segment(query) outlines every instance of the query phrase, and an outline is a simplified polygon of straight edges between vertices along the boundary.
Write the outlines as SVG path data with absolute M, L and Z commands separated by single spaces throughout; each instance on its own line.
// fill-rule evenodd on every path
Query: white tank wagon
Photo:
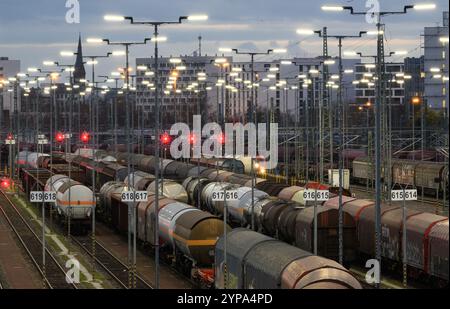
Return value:
M 170 180 L 164 179 L 162 182 L 160 179 L 159 183 L 158 188 L 159 186 L 159 192 L 161 192 L 164 197 L 175 200 L 179 202 L 186 203 L 188 202 L 188 194 L 185 188 L 180 184 L 172 180 Z M 148 193 L 149 192 L 153 192 L 154 194 L 156 187 L 156 181 L 153 181 L 147 188 Z
M 224 201 L 213 201 L 214 192 L 223 191 L 235 191 L 237 194 L 237 200 L 227 200 L 227 207 L 229 219 L 243 226 L 247 226 L 251 223 L 252 209 L 252 189 L 247 187 L 239 187 L 241 186 L 227 183 L 213 182 L 208 184 L 202 189 L 201 196 L 202 203 L 207 210 L 217 214 L 224 215 Z M 256 189 L 253 191 L 254 213 L 256 218 L 259 211 L 255 211 L 258 203 L 263 200 L 269 198 L 268 194 L 262 191 Z
M 96 205 L 96 200 L 92 190 L 80 183 L 75 181 L 64 175 L 54 175 L 47 180 L 45 187 L 45 192 L 56 192 L 56 200 L 55 207 L 60 215 L 64 217 L 69 217 L 75 220 L 85 220 L 89 218 L 92 211 L 92 207 Z
M 133 172 L 132 172 L 125 178 L 124 183 L 131 188 L 133 188 L 138 191 L 146 191 L 149 186 L 155 179 L 155 176 L 151 174 L 141 171 L 135 171 Z

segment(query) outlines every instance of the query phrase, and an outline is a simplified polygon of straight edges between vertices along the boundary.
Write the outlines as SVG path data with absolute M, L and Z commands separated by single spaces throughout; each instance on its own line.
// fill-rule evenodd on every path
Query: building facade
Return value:
M 424 82 L 425 86 L 424 91 L 424 99 L 430 108 L 434 109 L 447 110 L 448 106 L 448 51 L 449 53 L 448 40 L 449 35 L 448 28 L 448 12 L 443 12 L 443 22 L 442 26 L 432 27 L 426 27 L 424 30 Z M 442 40 L 446 37 L 446 41 Z
M 6 121 L 14 112 L 15 105 L 19 111 L 20 109 L 20 88 L 16 82 L 10 82 L 4 85 L 0 90 L 0 127 L 5 127 L 8 121 Z M 7 57 L 0 57 L 0 80 L 4 80 L 6 81 L 10 78 L 16 77 L 20 70 L 20 60 L 11 60 Z
M 385 100 L 386 107 L 390 105 L 392 113 L 392 124 L 394 128 L 398 128 L 402 127 L 407 123 L 410 116 L 404 112 L 406 110 L 405 93 L 405 85 L 408 81 L 404 79 L 405 71 L 405 64 L 402 62 L 387 62 L 385 65 L 385 69 L 386 87 L 383 92 Z M 355 74 L 356 88 L 356 105 L 366 108 L 373 108 L 376 97 L 376 66 L 372 63 L 361 63 L 356 65 L 354 70 Z
M 327 91 L 327 94 L 331 101 L 337 101 L 337 89 L 330 87 L 330 83 L 339 84 L 338 75 L 338 59 L 332 59 L 332 64 L 327 64 L 328 72 L 328 80 L 322 82 L 325 63 L 321 57 L 313 58 L 297 58 L 286 60 L 255 61 L 253 70 L 254 84 L 252 88 L 252 69 L 251 62 L 233 61 L 233 57 L 217 56 L 194 56 L 178 56 L 179 63 L 173 63 L 173 57 L 160 57 L 159 62 L 159 84 L 163 89 L 161 102 L 162 119 L 167 123 L 178 121 L 190 123 L 193 115 L 197 114 L 197 107 L 200 102 L 202 116 L 210 121 L 225 122 L 247 122 L 252 117 L 251 112 L 254 101 L 258 122 L 278 121 L 280 114 L 286 114 L 291 121 L 285 125 L 291 125 L 296 117 L 302 117 L 304 108 L 307 104 L 312 108 L 318 107 L 323 91 Z M 136 105 L 141 107 L 147 118 L 154 112 L 154 58 L 136 58 Z M 344 59 L 344 69 L 348 72 L 344 75 L 343 83 L 344 87 L 343 94 L 345 104 L 356 104 L 356 90 L 353 84 L 354 75 L 352 70 L 356 63 L 360 63 L 360 59 Z M 198 80 L 201 75 L 206 75 L 206 80 Z M 222 59 L 224 63 L 215 63 L 218 58 Z M 197 87 L 189 88 L 191 84 L 197 84 Z M 309 85 L 305 80 L 312 81 Z M 347 74 L 350 69 L 351 74 Z

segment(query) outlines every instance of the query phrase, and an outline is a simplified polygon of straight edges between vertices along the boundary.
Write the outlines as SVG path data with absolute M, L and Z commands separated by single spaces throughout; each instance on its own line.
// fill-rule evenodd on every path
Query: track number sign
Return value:
M 221 190 L 217 190 L 212 193 L 212 201 L 224 201 L 225 199 L 228 201 L 234 201 L 238 200 L 238 193 L 239 192 L 230 190 L 230 191 Z
M 54 203 L 56 202 L 56 192 L 52 192 L 50 191 L 46 192 L 40 191 L 34 191 L 30 192 L 30 202 L 35 203 L 41 202 Z
M 146 191 L 123 191 L 121 195 L 121 201 L 124 202 L 147 202 L 148 200 L 148 192 Z
M 329 191 L 325 190 L 314 190 L 308 189 L 303 192 L 303 197 L 305 201 L 325 201 L 329 200 Z
M 413 201 L 417 200 L 417 190 L 415 189 L 410 189 L 406 190 L 392 190 L 391 193 L 391 200 L 394 201 L 404 201 L 402 200 L 409 201 Z

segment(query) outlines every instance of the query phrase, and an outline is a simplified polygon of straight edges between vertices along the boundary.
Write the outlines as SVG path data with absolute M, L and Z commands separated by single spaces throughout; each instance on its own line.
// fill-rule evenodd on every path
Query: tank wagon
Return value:
M 199 208 L 217 215 L 223 218 L 225 205 L 224 201 L 213 201 L 213 195 L 215 191 L 232 190 L 237 192 L 237 200 L 226 201 L 227 213 L 227 220 L 235 227 L 252 227 L 252 223 L 256 230 L 262 233 L 279 239 L 308 251 L 313 251 L 314 245 L 313 240 L 314 224 L 313 208 L 288 199 L 282 199 L 278 197 L 269 196 L 266 192 L 256 189 L 253 192 L 254 203 L 252 205 L 252 192 L 251 188 L 223 182 L 214 182 L 206 178 L 190 177 L 182 183 L 188 193 L 188 201 Z M 318 218 L 318 255 L 338 260 L 338 213 L 336 209 L 318 204 L 317 208 Z M 356 225 L 354 220 L 350 215 L 344 214 L 345 247 L 345 261 L 350 262 L 356 258 Z
M 346 269 L 336 262 L 328 259 L 313 255 L 308 252 L 256 232 L 245 229 L 238 228 L 227 234 L 227 248 L 225 253 L 225 240 L 223 236 L 217 241 L 215 252 L 215 271 L 216 275 L 215 282 L 215 287 L 220 289 L 224 288 L 237 289 L 361 289 L 361 285 Z

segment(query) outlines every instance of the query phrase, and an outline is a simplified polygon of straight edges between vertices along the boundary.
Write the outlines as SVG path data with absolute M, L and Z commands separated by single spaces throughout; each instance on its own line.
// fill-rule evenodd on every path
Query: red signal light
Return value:
M 1 187 L 4 189 L 6 189 L 10 187 L 10 183 L 11 184 L 9 179 L 3 178 L 5 179 L 2 179 L 1 183 Z
M 166 145 L 170 144 L 171 140 L 171 138 L 169 134 L 165 133 L 161 136 L 161 138 L 160 139 L 162 143 L 162 144 Z
M 194 144 L 196 140 L 196 138 L 194 134 L 190 134 L 189 138 L 189 142 L 190 144 Z
M 82 133 L 80 138 L 83 143 L 88 143 L 90 139 L 90 136 L 88 132 L 85 131 Z
M 62 143 L 64 140 L 64 134 L 63 134 L 60 132 L 57 133 L 55 138 L 58 143 Z
M 225 144 L 226 138 L 225 140 L 225 136 L 222 132 L 217 138 L 220 144 Z
M 14 138 L 13 134 L 11 133 L 9 133 L 7 137 L 7 140 L 13 140 Z

